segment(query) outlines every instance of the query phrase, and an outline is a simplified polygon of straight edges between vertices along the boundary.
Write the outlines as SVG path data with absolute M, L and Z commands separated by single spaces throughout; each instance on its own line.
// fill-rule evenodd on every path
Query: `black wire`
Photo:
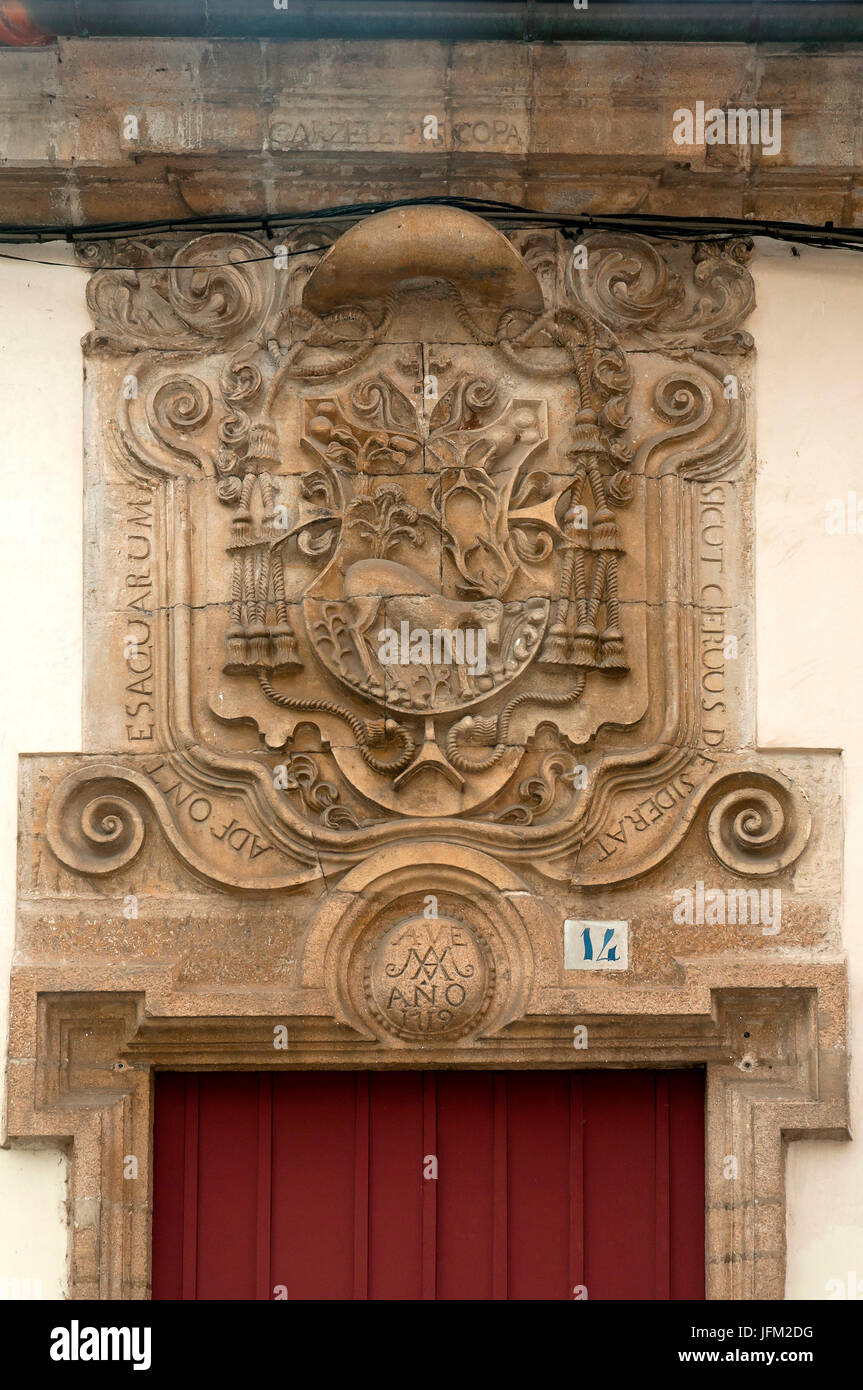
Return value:
M 169 270 L 173 272 L 209 270 L 266 261 L 275 260 L 277 255 L 269 253 L 261 256 L 239 259 L 223 263 L 206 263 L 183 265 L 174 264 L 141 266 L 112 264 L 103 268 L 110 271 L 129 270 L 138 273 L 152 271 Z M 0 258 L 31 264 L 70 268 L 90 273 L 95 269 L 101 269 L 104 267 L 90 267 L 84 264 L 78 265 L 69 262 L 51 261 L 0 252 Z M 306 250 L 280 253 L 287 258 L 328 250 L 328 246 L 306 248 Z
M 334 220 L 355 219 L 399 207 L 446 206 L 471 211 L 494 223 L 513 228 L 549 228 L 580 236 L 589 231 L 626 231 L 669 240 L 714 240 L 737 236 L 759 236 L 824 248 L 863 250 L 863 228 L 748 219 L 704 217 L 672 217 L 660 214 L 551 214 L 511 203 L 481 198 L 431 195 L 424 197 L 350 204 L 285 214 L 209 215 L 164 221 L 95 224 L 89 227 L 0 225 L 0 241 L 35 242 L 63 239 L 72 244 L 112 239 L 122 236 L 168 234 L 183 231 L 260 231 L 271 237 L 292 226 Z M 270 253 L 257 257 L 205 265 L 111 266 L 107 269 L 146 272 L 215 269 L 274 259 Z M 64 265 L 68 263 L 40 260 L 0 252 L 0 257 L 45 265 Z M 322 246 L 280 254 L 294 257 L 328 249 Z M 68 268 L 92 270 L 87 265 Z

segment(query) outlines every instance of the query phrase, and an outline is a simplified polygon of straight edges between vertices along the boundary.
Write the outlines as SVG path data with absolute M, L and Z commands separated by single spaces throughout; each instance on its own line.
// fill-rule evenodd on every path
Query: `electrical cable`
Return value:
M 262 232 L 270 238 L 293 227 L 337 220 L 353 220 L 396 208 L 446 206 L 473 212 L 500 227 L 512 229 L 542 228 L 557 229 L 570 236 L 595 231 L 624 231 L 664 239 L 706 241 L 738 236 L 755 236 L 825 248 L 863 250 L 863 228 L 786 222 L 770 219 L 686 216 L 638 213 L 606 214 L 566 214 L 548 213 L 511 203 L 481 198 L 432 195 L 424 197 L 350 204 L 282 214 L 208 215 L 170 220 L 93 224 L 88 226 L 0 224 L 0 242 L 23 244 L 62 240 L 72 244 L 91 243 L 123 237 L 150 236 L 209 231 Z M 208 266 L 112 266 L 108 269 L 145 272 L 217 269 L 221 265 L 213 263 Z M 68 265 L 64 262 L 47 261 L 0 252 L 0 257 L 45 265 Z M 276 258 L 269 254 L 221 263 L 223 268 Z M 281 256 L 292 257 L 329 249 L 325 247 L 309 247 L 295 252 L 279 248 Z M 84 265 L 73 269 L 99 268 Z

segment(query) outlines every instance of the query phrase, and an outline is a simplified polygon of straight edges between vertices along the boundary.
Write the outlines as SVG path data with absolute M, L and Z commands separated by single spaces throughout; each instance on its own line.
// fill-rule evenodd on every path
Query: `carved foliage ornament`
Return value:
M 212 855 L 217 799 L 231 817 L 225 837 L 246 829 L 262 847 L 231 884 L 270 888 L 340 871 L 386 843 L 438 838 L 524 862 L 561 883 L 611 882 L 643 871 L 667 855 L 706 802 L 711 846 L 723 863 L 750 873 L 775 872 L 801 852 L 808 826 L 800 794 L 743 754 L 739 720 L 714 657 L 728 616 L 745 601 L 722 549 L 739 526 L 739 491 L 724 482 L 745 453 L 744 389 L 727 390 L 750 339 L 740 327 L 753 302 L 743 241 L 663 249 L 638 236 L 590 236 L 587 268 L 576 268 L 569 244 L 555 232 L 501 234 L 474 215 L 442 207 L 387 211 L 336 234 L 297 228 L 280 264 L 254 239 L 220 232 L 172 247 L 161 241 L 117 244 L 114 270 L 100 245 L 88 297 L 96 325 L 88 346 L 118 403 L 103 432 L 131 500 L 154 509 L 158 582 L 145 619 L 162 648 L 154 691 L 164 742 L 127 778 L 127 812 L 121 810 L 122 759 L 114 766 L 107 800 L 74 787 L 75 830 L 56 812 L 53 835 L 61 858 L 99 873 L 137 853 L 141 803 L 151 804 L 181 856 L 216 883 L 223 875 Z

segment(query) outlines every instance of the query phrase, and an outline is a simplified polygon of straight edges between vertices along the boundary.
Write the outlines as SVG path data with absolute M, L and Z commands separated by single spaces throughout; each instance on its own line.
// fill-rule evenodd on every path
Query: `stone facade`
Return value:
M 74 1295 L 84 1298 L 148 1296 L 151 1080 L 153 1068 L 707 1066 L 708 1296 L 782 1298 L 784 1283 L 784 1141 L 846 1136 L 845 980 L 839 937 L 841 806 L 837 755 L 761 752 L 754 733 L 750 279 L 746 241 L 679 244 L 598 233 L 579 244 L 540 229 L 504 234 L 468 212 L 417 207 L 291 232 L 277 261 L 264 241 L 235 234 L 125 239 L 83 248 L 94 328 L 87 341 L 87 513 L 85 754 L 23 760 L 19 917 L 13 978 L 8 1110 L 10 1139 L 71 1145 Z M 407 659 L 385 659 L 385 643 L 407 632 Z M 123 1156 L 138 1156 L 139 1178 L 123 1180 Z M 464 639 L 462 661 L 434 639 Z
M 68 40 L 41 50 L 0 50 L 0 130 L 4 221 L 55 225 L 179 218 L 196 214 L 271 213 L 438 193 L 496 198 L 551 212 L 686 214 L 860 225 L 863 212 L 863 143 L 859 111 L 863 56 L 856 45 L 625 43 L 266 42 L 122 39 Z M 673 139 L 673 112 L 701 101 L 721 107 L 782 108 L 782 145 L 775 155 L 753 145 L 678 146 Z

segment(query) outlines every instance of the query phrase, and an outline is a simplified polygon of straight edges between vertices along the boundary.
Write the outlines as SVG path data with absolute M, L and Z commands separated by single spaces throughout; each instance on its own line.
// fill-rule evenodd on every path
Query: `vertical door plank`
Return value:
M 369 1216 L 368 1297 L 373 1300 L 419 1300 L 422 1295 L 422 1211 L 424 1196 L 423 1159 L 426 1152 L 423 1129 L 423 1074 L 419 1072 L 377 1073 L 369 1076 Z
M 437 1299 L 442 1300 L 490 1300 L 493 1296 L 495 1187 L 494 1116 L 494 1076 L 487 1072 L 446 1072 L 437 1072 L 437 1154 L 440 1162 L 437 1189 Z
M 271 1281 L 271 1209 L 272 1187 L 272 1094 L 273 1078 L 271 1073 L 261 1073 L 258 1078 L 256 1228 L 256 1299 L 260 1301 L 269 1300 L 274 1296 Z
M 651 1300 L 654 1296 L 655 1279 L 654 1226 L 655 1165 L 654 1133 L 655 1103 L 653 1072 L 608 1071 L 584 1073 L 585 1120 L 584 1137 L 585 1219 L 585 1282 L 590 1300 Z
M 423 1178 L 422 1203 L 422 1299 L 427 1301 L 437 1299 L 437 1195 L 438 1184 L 436 1180 Z M 423 1157 L 437 1158 L 437 1082 L 435 1073 L 427 1072 L 422 1075 L 423 1129 Z
M 655 1181 L 654 1208 L 654 1239 L 655 1271 L 654 1298 L 658 1300 L 668 1300 L 670 1296 L 671 1271 L 670 1220 L 670 1126 L 669 1103 L 669 1073 L 660 1072 L 655 1077 L 654 1165 Z
M 492 1189 L 493 1193 L 493 1299 L 505 1301 L 508 1297 L 509 1279 L 509 1233 L 508 1151 L 509 1147 L 507 1078 L 505 1073 L 496 1073 L 493 1078 L 493 1120 L 494 1140 Z
M 154 1123 L 152 1152 L 153 1172 L 152 1195 L 152 1299 L 157 1300 L 180 1300 L 183 1294 L 183 1274 L 185 1143 L 186 1076 L 176 1073 L 156 1073 L 154 1080 Z
M 203 1300 L 252 1300 L 256 1297 L 258 1150 L 258 1076 L 247 1073 L 202 1073 L 198 1079 L 197 1247 L 196 1299 Z
M 184 1141 L 183 1174 L 183 1223 L 182 1300 L 193 1300 L 197 1299 L 198 1215 L 199 1117 L 199 1078 L 196 1073 L 185 1077 Z
M 356 1131 L 354 1177 L 354 1300 L 367 1300 L 369 1286 L 369 1073 L 357 1073 L 356 1078 Z
M 583 1074 L 575 1071 L 570 1073 L 569 1096 L 569 1134 L 570 1140 L 569 1163 L 569 1296 L 574 1298 L 576 1289 L 582 1290 L 585 1286 L 584 1261 L 584 1125 Z
M 273 1092 L 272 1284 L 286 1286 L 288 1299 L 352 1300 L 354 1293 L 354 1221 L 355 1199 L 356 1088 L 355 1073 L 299 1071 L 274 1075 Z
M 570 1153 L 569 1076 L 568 1071 L 546 1072 L 522 1071 L 508 1075 L 509 1165 L 508 1187 L 509 1207 L 509 1299 L 563 1300 L 571 1297 L 569 1207 L 571 1157 Z
M 703 1300 L 705 1296 L 705 1074 L 702 1069 L 670 1072 L 670 1198 L 671 1298 L 677 1300 Z

